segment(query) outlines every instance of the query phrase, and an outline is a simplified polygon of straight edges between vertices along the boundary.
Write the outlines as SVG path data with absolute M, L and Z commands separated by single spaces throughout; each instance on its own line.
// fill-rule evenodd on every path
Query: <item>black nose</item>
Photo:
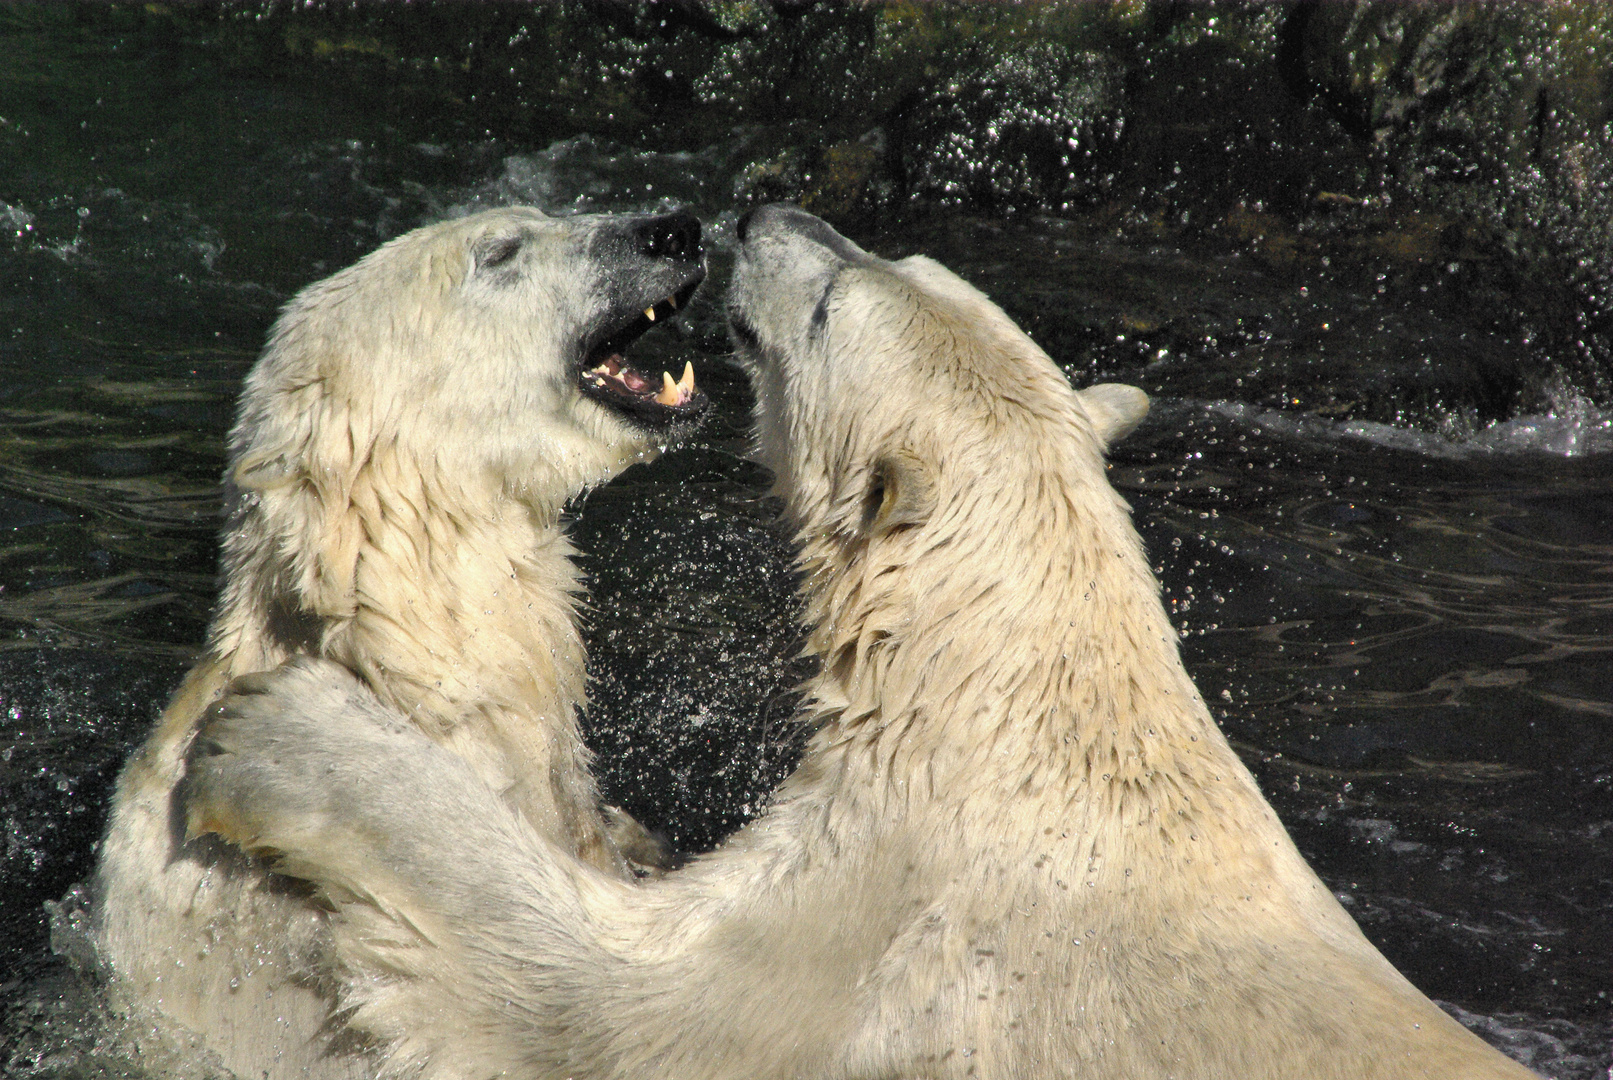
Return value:
M 699 220 L 685 210 L 670 214 L 651 218 L 638 225 L 634 235 L 639 253 L 651 258 L 698 262 L 702 260 L 701 228 Z
M 742 244 L 746 242 L 750 224 L 753 217 L 760 207 L 754 206 L 744 212 L 737 222 L 736 227 L 737 241 Z

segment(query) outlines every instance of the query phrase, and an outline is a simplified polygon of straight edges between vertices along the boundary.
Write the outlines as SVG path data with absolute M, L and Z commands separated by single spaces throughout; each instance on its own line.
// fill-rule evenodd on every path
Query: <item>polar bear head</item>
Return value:
M 757 451 L 797 519 L 848 537 L 878 535 L 923 522 L 938 508 L 949 482 L 955 506 L 989 493 L 970 487 L 976 478 L 989 478 L 993 489 L 1071 471 L 1101 477 L 1103 450 L 1140 423 L 1149 405 L 1143 391 L 1108 383 L 1076 392 L 1046 354 L 982 293 L 923 255 L 889 263 L 864 251 L 817 218 L 786 204 L 753 209 L 740 223 L 741 245 L 729 301 L 730 327 L 757 394 Z
M 1057 627 L 1078 649 L 1130 615 L 1108 607 L 1114 595 L 1154 595 L 1154 586 L 1127 508 L 1107 482 L 1102 452 L 1146 414 L 1148 397 L 1136 388 L 1107 384 L 1075 392 L 1057 366 L 985 296 L 937 263 L 919 255 L 892 263 L 868 254 L 810 215 L 789 206 L 764 206 L 742 218 L 729 309 L 730 329 L 756 392 L 756 455 L 770 470 L 800 539 L 812 650 L 824 659 L 824 677 L 814 692 L 821 705 L 843 692 L 839 710 L 897 711 L 922 686 L 989 694 L 989 679 L 965 686 L 966 674 L 990 662 L 1003 672 L 1048 643 L 1048 627 Z M 1103 580 L 1104 602 L 1084 604 Z
M 221 607 L 212 635 L 216 652 L 271 667 L 290 649 L 332 648 L 333 635 L 358 633 L 352 619 L 373 610 L 372 628 L 396 629 L 407 612 L 427 629 L 461 625 L 453 610 L 486 612 L 494 605 L 466 598 L 478 589 L 490 593 L 539 554 L 557 563 L 532 578 L 551 602 L 546 626 L 567 627 L 575 578 L 558 522 L 565 501 L 637 461 L 649 459 L 695 424 L 708 406 L 686 365 L 683 379 L 635 368 L 627 353 L 634 340 L 684 307 L 705 275 L 699 223 L 689 214 L 552 218 L 527 208 L 507 208 L 423 227 L 390 242 L 349 268 L 303 290 L 285 308 L 243 390 L 239 418 L 230 439 Z M 533 620 L 521 612 L 511 612 L 511 634 Z M 445 656 L 454 650 L 439 642 L 425 649 Z
M 579 491 L 657 453 L 701 416 L 707 406 L 688 369 L 683 380 L 635 369 L 623 355 L 634 340 L 686 304 L 705 274 L 699 223 L 689 214 L 550 218 L 534 209 L 513 206 L 420 228 L 388 243 L 354 265 L 300 292 L 284 309 L 260 362 L 246 380 L 239 421 L 231 439 L 233 483 L 257 491 L 304 479 L 336 486 L 378 448 L 446 475 L 501 484 L 547 514 Z

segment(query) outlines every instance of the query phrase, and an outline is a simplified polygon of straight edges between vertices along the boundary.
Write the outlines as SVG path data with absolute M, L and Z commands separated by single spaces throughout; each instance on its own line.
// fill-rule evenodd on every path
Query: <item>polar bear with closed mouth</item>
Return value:
M 806 686 L 811 746 L 765 815 L 686 869 L 638 888 L 601 873 L 514 816 L 474 775 L 335 666 L 300 662 L 236 684 L 192 751 L 191 825 L 276 857 L 284 872 L 311 880 L 336 911 L 331 930 L 347 1024 L 384 1050 L 384 1072 L 428 1077 L 649 1078 L 700 1080 L 951 1078 L 1519 1078 L 1531 1075 L 1469 1033 L 1410 985 L 1370 944 L 1301 857 L 1191 684 L 1128 509 L 1106 481 L 1102 453 L 1147 411 L 1141 391 L 1110 385 L 1074 393 L 1054 363 L 981 294 L 927 258 L 882 262 L 795 208 L 763 207 L 743 221 L 730 301 L 731 328 L 756 390 L 758 444 L 799 535 L 811 646 L 822 666 Z
M 690 214 L 550 218 L 531 208 L 503 208 L 429 226 L 400 237 L 290 301 L 246 383 L 230 446 L 221 599 L 201 660 L 120 777 L 94 883 L 93 938 L 116 1002 L 132 1015 L 126 1028 L 158 1031 L 137 1046 L 159 1071 L 222 1066 L 243 1077 L 341 1077 L 369 1072 L 365 1059 L 329 1042 L 330 986 L 319 981 L 323 913 L 305 894 L 211 838 L 188 839 L 178 812 L 184 753 L 207 706 L 233 677 L 306 655 L 336 664 L 422 736 L 455 756 L 507 813 L 608 877 L 629 877 L 629 858 L 654 858 L 630 818 L 600 804 L 576 718 L 584 696 L 584 655 L 573 608 L 581 584 L 559 516 L 568 498 L 659 452 L 697 422 L 707 405 L 687 365 L 681 380 L 636 370 L 624 353 L 636 338 L 686 305 L 705 274 L 700 225 Z

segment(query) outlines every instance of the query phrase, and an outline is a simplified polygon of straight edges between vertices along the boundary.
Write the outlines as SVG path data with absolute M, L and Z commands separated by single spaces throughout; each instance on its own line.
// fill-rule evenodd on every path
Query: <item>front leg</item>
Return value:
M 278 872 L 314 883 L 339 905 L 358 900 L 423 933 L 445 906 L 451 908 L 462 890 L 453 884 L 467 874 L 466 847 L 509 846 L 520 822 L 462 760 L 435 745 L 398 714 L 388 708 L 342 666 L 321 659 L 297 658 L 272 671 L 237 678 L 210 711 L 189 753 L 183 789 L 188 835 L 215 833 L 268 863 Z
M 328 926 L 346 1023 L 382 1047 L 381 1072 L 437 1078 L 535 1074 L 520 1050 L 525 1017 L 504 999 L 531 959 L 520 954 L 529 937 L 531 904 L 542 899 L 563 923 L 576 919 L 577 895 L 563 868 L 576 863 L 533 832 L 461 759 L 433 744 L 338 665 L 304 658 L 235 681 L 211 712 L 190 750 L 184 790 L 191 834 L 216 833 L 284 873 L 313 883 L 334 911 Z M 557 959 L 570 950 L 557 938 L 548 947 Z
M 334 909 L 328 924 L 345 1023 L 378 1044 L 382 1073 L 432 1080 L 475 1080 L 495 1076 L 541 1080 L 777 1080 L 804 1075 L 836 1077 L 835 1056 L 863 1021 L 855 1000 L 891 932 L 884 920 L 852 920 L 853 938 L 844 941 L 845 900 L 858 894 L 838 873 L 820 883 L 792 830 L 771 830 L 775 842 L 750 841 L 724 859 L 636 885 L 604 875 L 536 833 L 459 759 L 421 736 L 334 665 L 302 661 L 238 683 L 216 709 L 189 756 L 192 829 L 218 832 L 318 886 Z

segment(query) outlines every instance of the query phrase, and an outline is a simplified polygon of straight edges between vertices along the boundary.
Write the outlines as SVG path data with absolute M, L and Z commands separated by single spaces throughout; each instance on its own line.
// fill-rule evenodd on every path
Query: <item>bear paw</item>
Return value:
M 182 790 L 188 839 L 212 832 L 252 854 L 278 861 L 303 856 L 339 841 L 338 835 L 354 823 L 355 793 L 365 789 L 377 762 L 400 741 L 424 738 L 391 716 L 348 670 L 330 661 L 299 656 L 274 670 L 237 677 L 208 711 L 188 752 L 186 778 Z

